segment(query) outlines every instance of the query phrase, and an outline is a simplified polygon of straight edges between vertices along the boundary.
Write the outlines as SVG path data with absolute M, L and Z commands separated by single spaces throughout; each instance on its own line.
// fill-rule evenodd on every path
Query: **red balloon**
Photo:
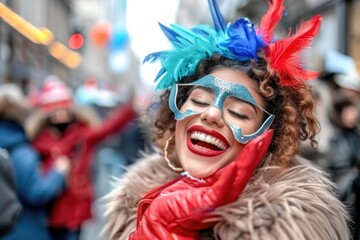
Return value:
M 108 23 L 102 22 L 98 22 L 100 23 L 96 23 L 91 29 L 90 36 L 93 44 L 98 47 L 105 47 L 109 41 L 111 29 L 110 31 L 110 26 Z
M 84 37 L 79 33 L 74 33 L 74 34 L 70 36 L 68 43 L 69 47 L 76 50 L 76 49 L 80 49 L 83 46 L 84 42 Z

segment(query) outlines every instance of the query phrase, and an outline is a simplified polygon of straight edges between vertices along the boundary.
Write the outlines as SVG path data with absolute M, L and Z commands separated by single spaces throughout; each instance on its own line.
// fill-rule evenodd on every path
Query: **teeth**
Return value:
M 192 132 L 190 136 L 192 140 L 197 140 L 201 141 L 214 145 L 220 149 L 224 150 L 225 148 L 226 150 L 226 145 L 224 142 L 217 138 L 213 136 L 200 132 L 194 131 L 196 132 Z

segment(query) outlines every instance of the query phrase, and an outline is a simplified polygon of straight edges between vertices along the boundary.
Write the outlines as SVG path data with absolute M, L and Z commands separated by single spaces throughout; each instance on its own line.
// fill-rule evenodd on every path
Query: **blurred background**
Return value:
M 90 79 L 94 80 L 99 84 L 119 88 L 129 84 L 146 89 L 153 87 L 152 82 L 158 68 L 148 64 L 142 65 L 142 60 L 146 54 L 155 51 L 166 49 L 167 43 L 156 22 L 167 24 L 175 22 L 189 26 L 201 23 L 211 23 L 206 0 L 193 0 L 154 0 L 150 1 L 140 0 L 127 1 L 123 0 L 0 0 L 0 79 L 10 78 L 26 86 L 27 91 L 33 91 L 49 73 L 55 74 L 68 83 L 73 87 L 77 87 Z M 353 57 L 357 65 L 360 66 L 360 28 L 355 24 L 360 22 L 360 17 L 357 13 L 360 9 L 360 0 L 286 0 L 287 14 L 283 19 L 282 24 L 284 29 L 319 12 L 324 18 L 320 34 L 317 38 L 309 57 L 309 66 L 322 71 L 322 60 L 326 51 L 335 50 Z M 256 23 L 267 9 L 266 0 L 219 0 L 219 4 L 224 16 L 230 21 L 241 16 L 246 16 Z

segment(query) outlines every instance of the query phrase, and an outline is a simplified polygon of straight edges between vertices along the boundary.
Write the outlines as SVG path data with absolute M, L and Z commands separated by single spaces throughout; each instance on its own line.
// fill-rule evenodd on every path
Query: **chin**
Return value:
M 197 178 L 205 178 L 209 177 L 214 174 L 217 170 L 215 169 L 213 170 L 211 169 L 203 171 L 199 171 L 198 169 L 194 170 L 188 169 L 185 168 L 186 172 L 188 172 L 190 176 Z

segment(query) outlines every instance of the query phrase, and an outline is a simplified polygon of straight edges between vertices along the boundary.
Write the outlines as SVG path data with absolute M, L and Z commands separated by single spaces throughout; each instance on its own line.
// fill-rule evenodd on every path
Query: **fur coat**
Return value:
M 234 202 L 217 209 L 218 222 L 211 231 L 211 236 L 202 239 L 212 239 L 275 240 L 348 240 L 349 236 L 348 225 L 349 217 L 344 207 L 333 191 L 334 185 L 323 172 L 306 160 L 298 156 L 293 159 L 292 164 L 288 169 L 283 170 L 273 166 L 262 167 L 257 171 L 240 197 Z M 106 208 L 105 214 L 106 222 L 104 233 L 111 240 L 120 240 L 127 239 L 129 234 L 136 229 L 136 219 L 137 205 L 144 193 L 153 188 L 163 184 L 179 176 L 179 173 L 174 172 L 167 166 L 163 156 L 155 154 L 150 156 L 145 156 L 129 168 L 127 173 L 120 179 L 116 183 L 115 189 L 104 199 Z

